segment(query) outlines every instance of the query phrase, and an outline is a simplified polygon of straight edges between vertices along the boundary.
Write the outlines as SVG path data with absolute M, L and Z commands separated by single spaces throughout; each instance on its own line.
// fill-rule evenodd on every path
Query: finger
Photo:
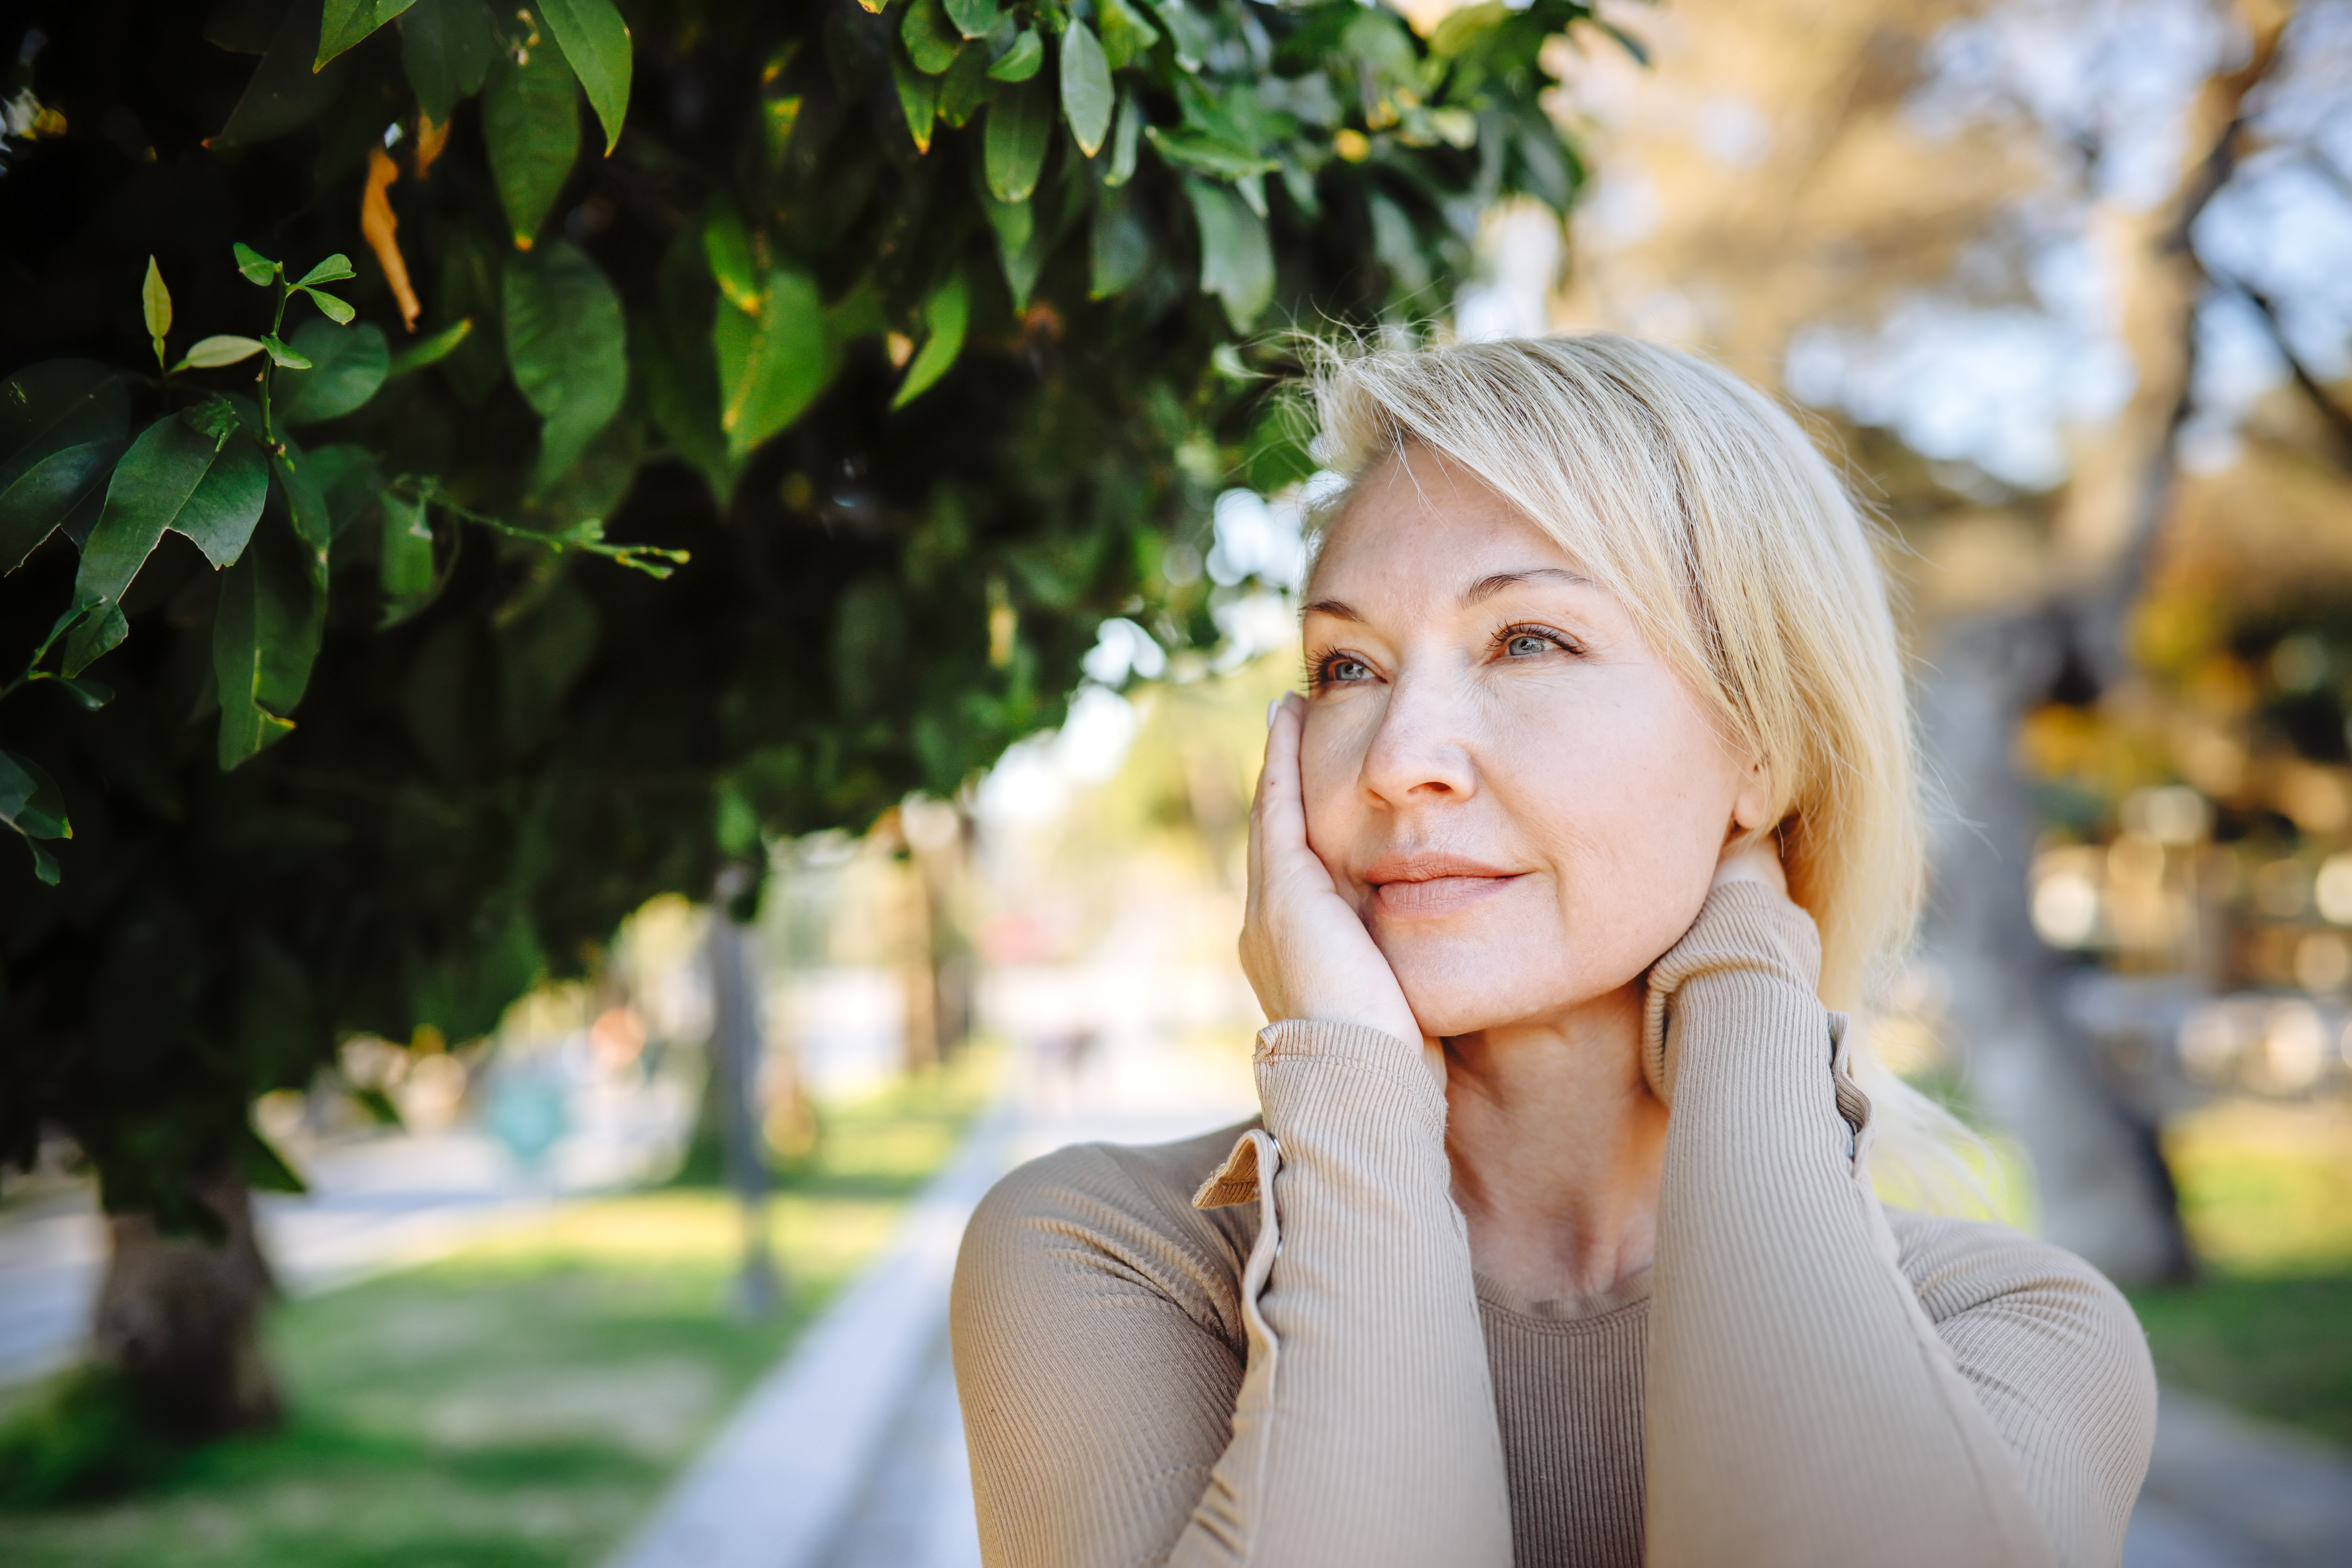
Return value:
M 1286 695 L 1276 710 L 1268 735 L 1266 761 L 1260 781 L 1265 853 L 1269 865 L 1287 868 L 1307 848 L 1300 762 L 1304 706 L 1295 696 Z

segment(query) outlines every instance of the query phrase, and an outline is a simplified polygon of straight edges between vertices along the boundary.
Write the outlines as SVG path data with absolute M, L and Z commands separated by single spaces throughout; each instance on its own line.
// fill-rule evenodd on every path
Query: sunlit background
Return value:
M 1460 337 L 1608 326 L 1700 347 L 1800 407 L 1887 525 L 1937 784 L 1937 902 L 1914 958 L 1885 980 L 1885 1052 L 1989 1134 L 2006 1215 L 2083 1250 L 2133 1287 L 2167 1384 L 2167 1431 L 2126 1563 L 2284 1564 L 2352 1561 L 2352 4 L 2233 7 L 2200 0 L 1685 0 L 1610 13 L 1648 53 L 1555 44 L 1561 112 L 1579 115 L 1592 184 L 1570 233 L 1533 208 L 1488 216 L 1482 283 L 1428 310 Z M 1295 685 L 1303 498 L 1232 490 L 1167 570 L 1211 578 L 1223 645 L 1206 653 L 1130 620 L 1106 622 L 1065 727 L 1021 744 L 957 801 L 910 799 L 864 835 L 780 843 L 756 924 L 665 899 L 626 923 L 594 981 L 538 992 L 479 1042 L 351 1040 L 329 1078 L 257 1105 L 256 1123 L 309 1177 L 312 1195 L 266 1201 L 264 1244 L 288 1298 L 272 1329 L 292 1407 L 281 1435 L 220 1445 L 119 1500 L 0 1516 L 10 1562 L 399 1563 L 977 1562 L 940 1318 L 955 1215 L 1008 1160 L 1078 1137 L 1171 1137 L 1248 1115 L 1255 1005 L 1234 965 L 1246 820 L 1265 700 Z M 72 1372 L 106 1240 L 70 1148 L 0 1198 L 0 1406 L 21 1408 Z M 912 1314 L 855 1307 L 877 1269 L 911 1291 Z M 1451 6 L 1408 7 L 1424 31 Z

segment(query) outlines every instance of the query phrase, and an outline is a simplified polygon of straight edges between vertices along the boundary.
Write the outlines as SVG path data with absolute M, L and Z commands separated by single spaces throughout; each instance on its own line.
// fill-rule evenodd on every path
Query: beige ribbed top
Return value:
M 1014 1171 L 984 1201 L 967 1235 L 956 1279 L 953 1334 L 985 1561 L 992 1566 L 1143 1564 L 1651 1564 L 1653 1568 L 2114 1564 L 2152 1441 L 2156 1386 L 2142 1334 L 2121 1295 L 2079 1258 L 1999 1226 L 1885 1211 L 1864 1178 L 1870 1108 L 1843 1070 L 1843 1022 L 1814 997 L 1819 947 L 1803 912 L 1758 882 L 1716 889 L 1690 932 L 1653 970 L 1645 1067 L 1671 1110 L 1654 1267 L 1601 1298 L 1527 1302 L 1475 1276 L 1444 1143 L 1445 1100 L 1409 1044 L 1362 1027 L 1286 1021 L 1262 1031 L 1255 1062 L 1264 1121 L 1170 1145 L 1070 1147 Z

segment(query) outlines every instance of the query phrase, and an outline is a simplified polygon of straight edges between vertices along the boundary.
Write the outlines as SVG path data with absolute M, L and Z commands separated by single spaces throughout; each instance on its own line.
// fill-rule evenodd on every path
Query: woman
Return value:
M 1308 690 L 1273 710 L 1252 835 L 1243 962 L 1268 1018 L 1255 1058 L 1263 1122 L 1172 1145 L 1066 1148 L 1008 1176 L 973 1220 L 958 1271 L 953 1333 L 986 1560 L 992 1564 L 2114 1564 L 2151 1443 L 2155 1383 L 2130 1308 L 2087 1264 L 2001 1227 L 1882 1208 L 1870 1165 L 1930 1173 L 1948 1123 L 1891 1077 L 1857 1087 L 1858 1037 L 1842 1013 L 1908 926 L 1919 887 L 1911 746 L 1895 634 L 1869 534 L 1834 475 L 1784 412 L 1722 371 L 1671 349 L 1600 335 L 1356 356 L 1328 367 L 1316 388 L 1333 466 L 1353 480 L 1325 531 L 1304 598 Z

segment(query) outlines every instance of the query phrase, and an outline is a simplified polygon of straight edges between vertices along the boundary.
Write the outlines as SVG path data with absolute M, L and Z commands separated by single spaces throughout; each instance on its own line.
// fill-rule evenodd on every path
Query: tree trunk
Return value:
M 2123 629 L 2173 500 L 2179 431 L 2191 406 L 2198 307 L 2207 283 L 2189 240 L 2194 220 L 2236 166 L 2246 95 L 2271 69 L 2286 11 L 2267 0 L 2243 0 L 2252 48 L 2243 68 L 2210 79 L 2189 115 L 2189 162 L 2172 202 L 2143 211 L 2105 205 L 2093 223 L 2114 272 L 2120 332 L 2135 363 L 2135 390 L 2101 439 L 2080 453 L 2057 521 L 2055 544 L 2066 588 L 2028 612 L 1977 617 L 1947 629 L 1921 699 L 1926 749 L 1951 805 L 1935 845 L 1928 945 L 1950 974 L 1951 1012 L 1979 1100 L 1996 1122 L 2018 1139 L 2034 1167 L 2043 1234 L 2124 1281 L 2179 1279 L 2194 1268 L 2155 1131 L 2101 1079 L 2089 1039 L 2064 1014 L 2061 964 L 2032 931 L 2026 878 L 2036 813 L 2013 753 L 2021 721 L 2069 684 L 2083 701 L 2134 678 Z
M 257 1243 L 249 1191 L 239 1178 L 226 1174 L 202 1186 L 199 1195 L 226 1228 L 218 1244 L 195 1237 L 164 1235 L 149 1215 L 110 1216 L 111 1254 L 96 1308 L 92 1342 L 100 1360 L 119 1371 L 142 1405 L 173 1435 L 192 1442 L 274 1426 L 280 1415 L 279 1400 L 260 1342 L 260 1316 L 273 1291 L 273 1279 Z
M 2021 1142 L 2034 1170 L 2042 1234 L 2121 1280 L 2180 1279 L 2191 1268 L 2169 1182 L 2150 1129 L 2134 1117 L 2099 1079 L 2089 1042 L 2066 1019 L 2062 1005 L 2063 968 L 2033 931 L 2028 900 L 2028 862 L 2037 825 L 2030 790 L 2013 758 L 2019 722 L 2052 691 L 2069 657 L 2072 627 L 2062 611 L 2045 609 L 1965 621 L 1947 633 L 1922 698 L 1923 729 L 1935 775 L 1950 797 L 1950 809 L 1939 815 L 1926 943 L 1949 976 L 1950 1020 L 1964 1047 L 1971 1087 L 1991 1120 Z

